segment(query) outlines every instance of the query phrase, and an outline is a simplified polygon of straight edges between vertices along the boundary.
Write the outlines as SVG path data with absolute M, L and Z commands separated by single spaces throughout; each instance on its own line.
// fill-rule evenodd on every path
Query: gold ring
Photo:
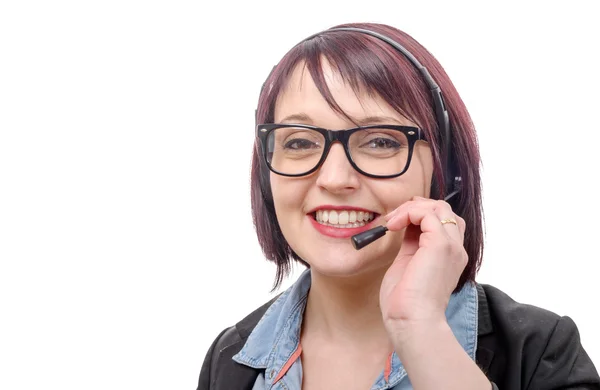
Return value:
M 451 223 L 455 225 L 457 225 L 457 221 L 453 219 L 443 219 L 445 220 L 441 220 L 442 225 L 449 223 Z

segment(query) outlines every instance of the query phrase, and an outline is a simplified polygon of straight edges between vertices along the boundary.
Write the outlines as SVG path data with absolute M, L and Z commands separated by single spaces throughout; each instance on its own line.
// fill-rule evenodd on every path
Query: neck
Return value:
M 308 296 L 303 322 L 303 333 L 316 335 L 321 338 L 336 342 L 353 344 L 362 343 L 373 345 L 391 345 L 384 326 L 379 301 L 379 291 L 385 268 L 362 276 L 341 278 L 327 276 L 311 271 L 311 286 Z

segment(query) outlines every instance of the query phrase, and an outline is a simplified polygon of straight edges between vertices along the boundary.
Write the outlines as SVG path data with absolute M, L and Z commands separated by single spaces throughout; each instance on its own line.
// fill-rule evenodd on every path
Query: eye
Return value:
M 297 138 L 297 139 L 290 140 L 285 143 L 284 146 L 285 149 L 300 150 L 302 150 L 318 148 L 319 146 L 318 144 L 310 140 Z
M 362 146 L 375 149 L 397 149 L 401 147 L 401 144 L 397 141 L 393 139 L 381 137 L 377 138 L 370 139 L 370 140 Z

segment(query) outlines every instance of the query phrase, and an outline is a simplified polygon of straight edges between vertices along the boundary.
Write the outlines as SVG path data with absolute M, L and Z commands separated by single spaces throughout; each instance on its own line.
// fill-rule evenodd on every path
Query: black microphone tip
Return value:
M 376 240 L 384 236 L 388 229 L 384 226 L 377 226 L 377 227 L 370 229 L 366 231 L 353 236 L 351 238 L 352 243 L 355 249 L 358 250 L 370 244 Z

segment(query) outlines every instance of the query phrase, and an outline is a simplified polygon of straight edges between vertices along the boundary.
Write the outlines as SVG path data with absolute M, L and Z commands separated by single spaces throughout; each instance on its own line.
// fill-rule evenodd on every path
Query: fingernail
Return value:
M 390 225 L 391 224 L 393 225 L 394 220 L 396 219 L 396 215 L 392 215 L 391 217 L 390 215 L 390 218 L 386 220 L 386 227 Z

